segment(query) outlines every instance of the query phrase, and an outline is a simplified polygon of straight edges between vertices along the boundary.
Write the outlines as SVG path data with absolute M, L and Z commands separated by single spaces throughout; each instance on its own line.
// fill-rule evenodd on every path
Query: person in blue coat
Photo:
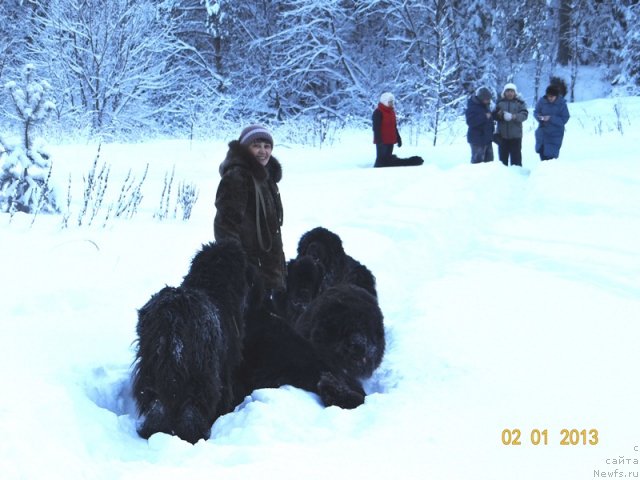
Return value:
M 469 98 L 465 112 L 465 117 L 468 127 L 467 136 L 467 140 L 471 147 L 471 163 L 474 164 L 493 161 L 494 158 L 492 145 L 494 128 L 494 121 L 490 106 L 492 95 L 491 91 L 485 87 L 481 87 L 476 91 L 475 95 Z
M 564 135 L 565 129 L 565 125 L 568 121 L 570 117 L 566 101 L 560 94 L 560 89 L 555 85 L 549 85 L 546 90 L 545 96 L 539 99 L 534 110 L 534 117 L 539 124 L 535 132 L 535 151 L 539 154 L 542 161 L 558 158 Z

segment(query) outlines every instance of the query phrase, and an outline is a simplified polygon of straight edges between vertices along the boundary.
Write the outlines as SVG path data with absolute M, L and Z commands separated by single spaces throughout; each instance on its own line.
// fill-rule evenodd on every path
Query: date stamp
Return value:
M 506 428 L 502 430 L 501 437 L 502 444 L 506 446 L 521 446 L 527 443 L 534 446 L 545 446 L 550 444 L 554 444 L 562 446 L 594 446 L 599 444 L 599 432 L 596 428 L 587 429 L 565 428 L 561 429 L 555 433 L 549 433 L 549 429 L 534 429 L 523 433 L 521 429 L 515 428 L 512 429 Z

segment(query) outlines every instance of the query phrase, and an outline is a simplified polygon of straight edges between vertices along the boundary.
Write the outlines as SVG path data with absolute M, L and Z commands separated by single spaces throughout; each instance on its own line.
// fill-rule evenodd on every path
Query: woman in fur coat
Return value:
M 260 272 L 267 290 L 277 291 L 284 288 L 286 271 L 281 232 L 283 220 L 283 208 L 277 183 L 283 178 L 281 164 L 272 156 L 273 140 L 271 133 L 262 125 L 251 125 L 242 130 L 239 139 L 230 142 L 228 153 L 219 168 L 221 179 L 217 190 L 215 203 L 216 211 L 214 222 L 214 233 L 216 241 L 230 238 L 239 241 L 243 247 L 250 261 Z

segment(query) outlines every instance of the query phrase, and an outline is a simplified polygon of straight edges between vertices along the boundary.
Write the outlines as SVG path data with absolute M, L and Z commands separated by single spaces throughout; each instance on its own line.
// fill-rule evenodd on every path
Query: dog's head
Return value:
M 298 256 L 308 255 L 320 263 L 326 268 L 330 266 L 338 258 L 343 258 L 345 254 L 341 239 L 338 235 L 322 227 L 317 227 L 302 235 L 299 241 L 297 250 Z
M 319 293 L 324 275 L 324 268 L 321 263 L 317 262 L 310 255 L 306 255 L 290 260 L 287 265 L 287 295 L 289 303 L 295 307 L 303 307 L 309 304 Z
M 350 285 L 344 285 L 326 290 L 309 308 L 313 308 L 315 302 L 321 302 L 312 314 L 316 320 L 310 332 L 310 339 L 323 353 L 328 358 L 349 375 L 360 378 L 369 377 L 380 363 L 384 354 L 385 340 L 382 314 L 375 299 L 363 289 Z
M 353 325 L 335 324 L 333 325 L 324 325 L 324 330 L 314 332 L 313 339 L 314 344 L 318 345 L 323 353 L 350 376 L 358 378 L 366 378 L 370 376 L 378 365 L 384 353 L 380 351 L 380 343 L 362 330 L 357 328 Z

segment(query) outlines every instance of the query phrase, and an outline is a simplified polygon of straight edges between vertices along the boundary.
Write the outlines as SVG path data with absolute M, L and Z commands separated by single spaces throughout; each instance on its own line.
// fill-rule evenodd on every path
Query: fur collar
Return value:
M 269 161 L 265 167 L 258 163 L 248 147 L 241 144 L 238 140 L 234 140 L 229 143 L 229 148 L 225 160 L 220 164 L 219 171 L 221 176 L 225 174 L 229 169 L 236 167 L 247 169 L 253 177 L 260 181 L 269 177 L 277 183 L 282 179 L 282 167 L 278 160 L 272 155 Z

